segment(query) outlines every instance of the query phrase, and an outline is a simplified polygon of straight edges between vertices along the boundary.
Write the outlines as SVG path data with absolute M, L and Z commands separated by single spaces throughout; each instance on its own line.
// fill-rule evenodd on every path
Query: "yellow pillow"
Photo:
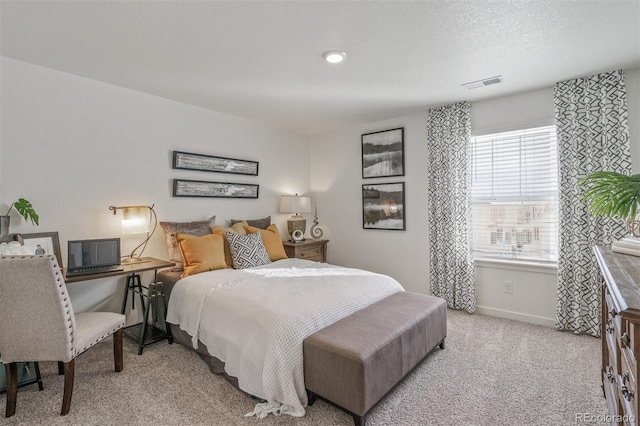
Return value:
M 181 276 L 182 278 L 195 274 L 212 270 L 223 269 L 227 267 L 224 255 L 224 237 L 216 234 L 210 234 L 202 236 L 195 236 L 177 233 L 176 237 L 184 260 L 184 271 Z
M 247 232 L 249 234 L 260 232 L 269 257 L 271 261 L 274 261 L 287 258 L 287 257 L 278 228 L 275 224 L 271 224 L 265 230 L 245 225 L 244 228 Z
M 247 223 L 243 221 L 234 224 L 230 227 L 224 227 L 217 225 L 211 226 L 211 230 L 213 234 L 220 235 L 223 237 L 224 253 L 225 261 L 228 269 L 234 267 L 230 249 L 228 241 L 224 233 L 227 231 L 233 232 L 243 236 L 248 235 L 244 228 Z

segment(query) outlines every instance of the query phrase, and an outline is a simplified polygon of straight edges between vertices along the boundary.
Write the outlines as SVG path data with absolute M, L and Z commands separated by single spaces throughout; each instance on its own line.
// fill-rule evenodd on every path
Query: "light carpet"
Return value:
M 367 421 L 369 426 L 384 425 L 568 425 L 583 424 L 581 414 L 601 416 L 607 412 L 599 378 L 601 352 L 599 339 L 510 320 L 449 310 L 446 349 L 433 352 L 371 411 Z M 57 363 L 41 363 L 45 390 L 40 393 L 35 385 L 19 388 L 16 416 L 4 419 L 6 396 L 0 395 L 0 423 L 8 425 L 249 425 L 260 426 L 285 425 L 353 425 L 352 417 L 321 400 L 308 409 L 305 418 L 277 417 L 271 416 L 265 419 L 245 418 L 243 414 L 252 411 L 255 401 L 234 388 L 222 378 L 212 374 L 196 354 L 178 344 L 169 345 L 166 341 L 147 346 L 140 357 L 133 341 L 125 337 L 124 372 L 114 373 L 111 339 L 96 346 L 76 360 L 76 378 L 70 414 L 63 417 L 59 415 L 62 399 L 63 377 L 57 375 Z

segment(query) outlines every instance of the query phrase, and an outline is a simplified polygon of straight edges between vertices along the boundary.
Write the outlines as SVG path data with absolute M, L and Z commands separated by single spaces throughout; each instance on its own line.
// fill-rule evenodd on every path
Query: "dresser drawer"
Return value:
M 610 364 L 606 368 L 602 375 L 602 379 L 603 387 L 606 399 L 607 400 L 608 412 L 613 415 L 621 414 L 619 412 L 618 379 L 619 375 L 617 373 L 614 366 Z
M 283 242 L 284 248 L 286 253 L 289 258 L 296 258 L 319 262 L 327 262 L 327 246 L 328 240 L 306 240 L 300 243 L 286 242 L 288 241 Z
M 622 372 L 618 377 L 618 393 L 617 397 L 621 404 L 623 410 L 622 415 L 629 420 L 636 419 L 637 409 L 636 411 L 637 403 L 637 384 L 633 379 L 625 363 L 625 359 L 623 356 L 622 361 L 623 366 L 622 368 Z M 626 422 L 624 424 L 635 424 L 637 423 Z
M 609 292 L 608 289 L 605 293 L 606 306 L 608 317 L 607 326 L 614 327 L 617 335 L 620 336 L 622 335 L 622 322 L 621 318 L 618 314 L 617 309 Z
M 321 262 L 323 259 L 323 248 L 320 246 L 313 247 L 302 247 L 296 251 L 297 258 L 303 259 L 319 261 Z
M 633 382 L 637 381 L 637 364 L 635 354 L 633 349 L 634 347 L 634 324 L 630 322 L 626 319 L 622 319 L 621 324 L 621 334 L 618 335 L 617 330 L 615 333 L 620 354 L 620 359 L 621 363 L 620 366 L 621 370 L 624 368 L 626 372 L 632 376 L 631 378 Z M 624 374 L 624 371 L 620 372 Z

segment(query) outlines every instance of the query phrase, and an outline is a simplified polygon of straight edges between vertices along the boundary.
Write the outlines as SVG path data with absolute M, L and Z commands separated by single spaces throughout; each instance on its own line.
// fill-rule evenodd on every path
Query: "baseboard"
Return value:
M 476 312 L 491 316 L 519 321 L 534 324 L 555 328 L 555 319 L 553 319 L 510 311 L 481 306 L 476 306 Z

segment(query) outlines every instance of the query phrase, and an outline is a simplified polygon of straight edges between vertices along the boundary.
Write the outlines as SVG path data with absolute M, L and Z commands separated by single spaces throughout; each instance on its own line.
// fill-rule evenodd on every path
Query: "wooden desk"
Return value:
M 175 263 L 150 257 L 143 257 L 142 262 L 123 264 L 123 270 L 105 273 L 66 277 L 65 269 L 65 280 L 67 284 L 104 278 L 127 276 L 127 281 L 124 291 L 121 313 L 125 313 L 129 292 L 132 292 L 132 310 L 134 306 L 135 295 L 138 294 L 143 311 L 143 318 L 142 322 L 125 327 L 123 333 L 138 342 L 138 354 L 141 355 L 145 345 L 166 339 L 172 344 L 172 338 L 169 327 L 164 322 L 164 330 L 156 326 L 159 310 L 162 309 L 163 320 L 166 320 L 167 301 L 163 289 L 162 283 L 158 282 L 158 270 L 175 266 Z M 140 273 L 154 270 L 154 279 L 146 286 L 141 283 Z M 152 311 L 153 323 L 148 323 L 150 310 Z M 158 305 L 158 300 L 162 298 L 162 305 Z
M 64 271 L 65 277 L 65 281 L 67 284 L 72 283 L 98 279 L 103 278 L 116 277 L 125 275 L 136 274 L 141 272 L 154 270 L 157 274 L 157 270 L 175 266 L 175 263 L 150 257 L 143 257 L 139 263 L 123 264 L 124 270 L 97 274 L 91 274 L 68 277 L 66 277 L 66 268 Z M 157 277 L 153 277 L 155 282 Z

